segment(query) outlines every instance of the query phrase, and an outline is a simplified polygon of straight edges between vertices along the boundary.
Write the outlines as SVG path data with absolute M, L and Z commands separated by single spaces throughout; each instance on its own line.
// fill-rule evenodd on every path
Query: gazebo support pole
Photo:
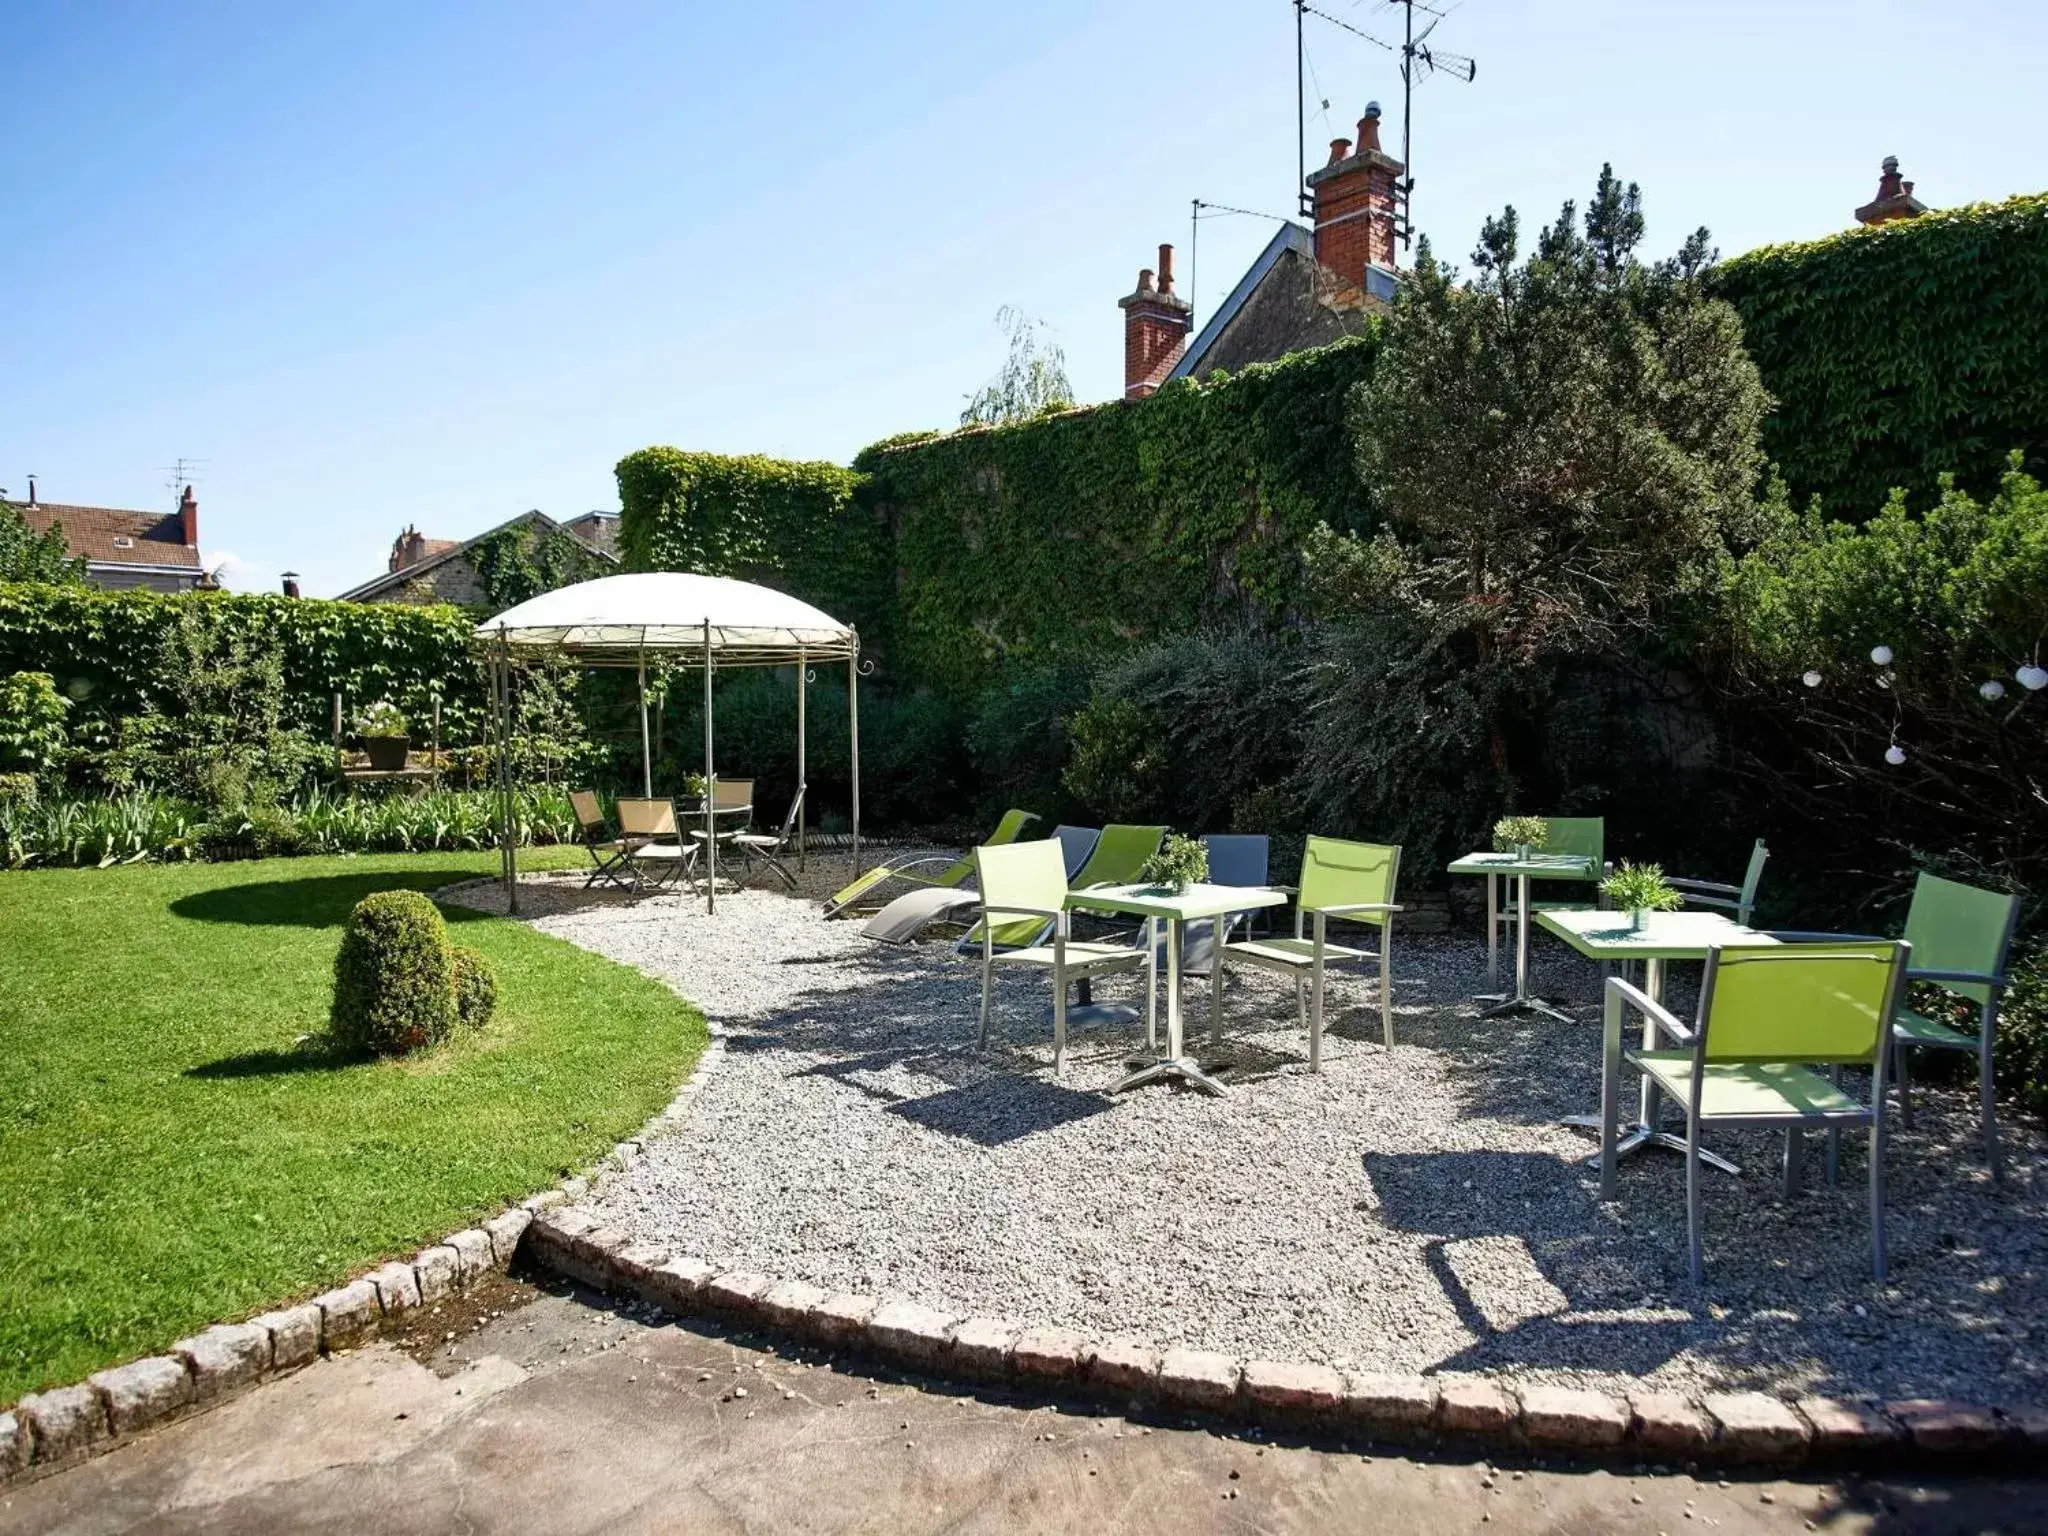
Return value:
M 849 722 L 851 753 L 851 831 L 852 879 L 857 879 L 861 872 L 859 833 L 860 817 L 860 767 L 858 699 L 859 656 L 857 634 L 849 658 Z
M 704 689 L 704 782 L 703 803 L 706 839 L 707 881 L 707 912 L 715 915 L 718 843 L 715 816 L 716 780 L 714 768 L 713 657 L 711 621 L 707 618 L 704 622 L 703 657 Z
M 652 799 L 651 757 L 646 686 L 645 648 L 639 653 L 637 674 L 639 722 L 643 749 L 643 796 Z
M 807 869 L 807 807 L 805 800 L 807 787 L 806 736 L 807 719 L 806 714 L 808 673 L 805 649 L 800 647 L 798 652 L 797 675 L 798 692 L 797 705 L 797 782 L 798 806 L 797 829 L 799 868 L 800 873 Z
M 518 913 L 515 807 L 513 801 L 511 752 L 510 658 L 508 645 L 501 639 L 500 650 L 493 667 L 493 717 L 497 728 L 501 823 L 501 855 L 506 893 L 508 916 Z

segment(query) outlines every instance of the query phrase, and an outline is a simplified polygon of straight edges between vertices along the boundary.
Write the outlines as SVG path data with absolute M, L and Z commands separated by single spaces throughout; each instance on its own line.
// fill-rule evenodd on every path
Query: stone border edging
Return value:
M 168 1351 L 95 1372 L 79 1383 L 26 1395 L 0 1414 L 0 1491 L 64 1470 L 125 1444 L 139 1434 L 212 1407 L 272 1378 L 295 1371 L 324 1355 L 370 1343 L 385 1321 L 461 1292 L 489 1273 L 504 1273 L 537 1217 L 569 1205 L 638 1161 L 646 1139 L 684 1117 L 698 1090 L 723 1059 L 728 1031 L 707 1018 L 707 1042 L 673 1100 L 634 1139 L 618 1143 L 594 1168 L 512 1206 L 478 1227 L 466 1228 L 424 1248 L 411 1261 L 393 1260 L 301 1304 L 263 1313 L 241 1323 L 217 1324 L 172 1345 Z
M 1947 1469 L 2048 1465 L 2048 1409 L 2005 1409 L 1932 1398 L 1869 1403 L 1815 1396 L 1787 1399 L 1760 1392 L 1686 1394 L 1645 1389 L 1620 1393 L 1546 1385 L 1515 1386 L 1496 1377 L 1364 1373 L 1304 1362 L 1241 1361 L 1230 1355 L 982 1317 L 963 1318 L 918 1303 L 827 1292 L 814 1284 L 744 1271 L 722 1272 L 704 1261 L 630 1240 L 574 1207 L 549 1207 L 524 1232 L 529 1260 L 570 1280 L 682 1315 L 707 1316 L 973 1385 L 1009 1385 L 1286 1430 L 1347 1434 L 1398 1445 L 1781 1471 L 1801 1467 L 1890 1469 L 1905 1461 Z

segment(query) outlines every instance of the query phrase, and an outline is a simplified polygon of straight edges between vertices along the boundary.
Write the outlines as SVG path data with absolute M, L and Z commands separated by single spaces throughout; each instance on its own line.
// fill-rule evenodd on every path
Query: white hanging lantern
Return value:
M 2048 671 L 2037 664 L 2030 664 L 2017 669 L 2016 680 L 2030 691 L 2039 691 L 2048 686 Z
M 1872 663 L 1881 667 L 1890 665 L 1895 657 L 1891 647 L 1884 645 L 1880 645 L 1873 648 L 1869 654 Z
M 1907 754 L 1903 748 L 1895 742 L 1888 747 L 1884 756 L 1887 763 L 1894 767 L 1903 765 L 1907 759 Z
M 1987 701 L 1995 701 L 2003 697 L 2006 691 L 2003 682 L 1997 679 L 1988 679 L 1980 685 L 1978 690 L 1981 697 Z
M 1817 688 L 1823 680 L 1822 674 L 1817 670 L 1808 670 L 1803 674 L 1802 681 L 1807 688 Z

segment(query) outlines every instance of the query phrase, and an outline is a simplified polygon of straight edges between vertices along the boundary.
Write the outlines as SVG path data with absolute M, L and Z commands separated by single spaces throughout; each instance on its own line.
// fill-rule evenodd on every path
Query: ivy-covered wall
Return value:
M 796 595 L 858 628 L 867 647 L 886 650 L 892 618 L 891 572 L 887 530 L 854 501 L 860 475 L 846 467 L 820 462 L 791 462 L 756 455 L 729 456 L 656 446 L 627 455 L 615 466 L 621 501 L 620 553 L 628 570 L 687 570 L 754 581 Z
M 1087 668 L 1143 640 L 1212 624 L 1266 628 L 1289 622 L 1298 599 L 1302 541 L 1318 520 L 1357 530 L 1370 523 L 1342 418 L 1347 390 L 1370 370 L 1379 343 L 1376 329 L 1367 335 L 1199 385 L 1176 382 L 1144 400 L 1114 403 L 1025 423 L 875 445 L 855 461 L 867 477 L 858 494 L 893 537 L 897 612 L 891 670 L 898 678 L 963 696 L 1012 665 L 1073 664 Z
M 2031 473 L 2048 471 L 2048 194 L 1937 212 L 1807 243 L 1767 247 L 1724 263 L 1712 281 L 1743 315 L 1748 347 L 1778 405 L 1765 425 L 1764 447 L 1801 502 L 1817 493 L 1832 515 L 1859 520 L 1876 514 L 1895 485 L 1925 506 L 1944 471 L 1978 495 L 1995 491 L 2011 450 L 2022 450 Z
M 0 677 L 19 671 L 48 672 L 73 704 L 72 723 L 137 714 L 163 689 L 162 667 L 167 638 L 180 613 L 197 608 L 229 632 L 273 636 L 281 647 L 290 721 L 324 737 L 331 722 L 332 693 L 343 690 L 351 712 L 384 697 L 423 721 L 437 695 L 443 700 L 445 739 L 463 740 L 481 730 L 486 691 L 469 652 L 472 619 L 456 607 L 403 604 L 363 604 L 259 594 L 200 593 L 172 595 L 71 586 L 0 584 Z

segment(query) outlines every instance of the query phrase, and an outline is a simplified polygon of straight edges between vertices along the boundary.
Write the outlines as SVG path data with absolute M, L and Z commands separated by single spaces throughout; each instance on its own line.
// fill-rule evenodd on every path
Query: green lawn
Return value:
M 0 1402 L 166 1345 L 192 1330 L 321 1290 L 549 1184 L 630 1134 L 668 1101 L 704 1043 L 702 1017 L 643 975 L 505 920 L 451 911 L 451 929 L 491 959 L 500 977 L 500 1014 L 489 1027 L 409 1062 L 336 1061 L 294 1043 L 324 1030 L 340 927 L 353 903 L 372 890 L 402 885 L 425 889 L 496 869 L 495 853 L 374 856 L 0 874 Z M 575 849 L 522 853 L 522 866 L 582 857 Z

